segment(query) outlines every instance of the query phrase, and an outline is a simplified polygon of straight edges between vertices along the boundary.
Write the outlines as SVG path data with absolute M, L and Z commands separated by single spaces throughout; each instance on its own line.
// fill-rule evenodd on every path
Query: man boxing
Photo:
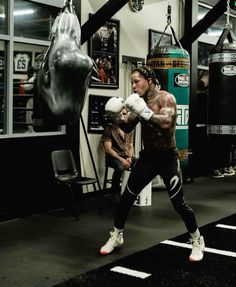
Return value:
M 204 240 L 199 231 L 193 210 L 187 205 L 184 199 L 180 166 L 178 158 L 179 154 L 176 147 L 175 132 L 177 113 L 177 104 L 174 96 L 168 92 L 160 90 L 160 86 L 154 72 L 149 67 L 140 67 L 133 70 L 131 74 L 131 80 L 134 93 L 128 97 L 124 103 L 125 108 L 131 111 L 126 123 L 122 127 L 125 132 L 130 132 L 140 121 L 142 129 L 143 150 L 140 153 L 139 157 L 135 166 L 131 172 L 124 192 L 117 208 L 114 220 L 114 228 L 110 233 L 110 237 L 106 244 L 100 248 L 100 254 L 109 254 L 117 247 L 121 246 L 124 242 L 123 233 L 125 222 L 128 216 L 129 211 L 137 197 L 144 187 L 154 179 L 157 175 L 161 175 L 173 206 L 182 219 L 191 237 L 192 249 L 189 259 L 191 261 L 198 261 L 202 260 L 205 246 Z M 116 98 L 116 104 L 107 105 L 108 112 L 114 116 L 124 107 L 120 98 Z

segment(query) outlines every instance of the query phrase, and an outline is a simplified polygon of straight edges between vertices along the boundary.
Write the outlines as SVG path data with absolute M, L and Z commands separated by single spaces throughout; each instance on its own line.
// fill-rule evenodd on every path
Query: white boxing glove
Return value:
M 132 94 L 126 99 L 124 105 L 126 109 L 134 112 L 144 119 L 144 120 L 148 121 L 154 113 L 151 109 L 148 108 L 146 102 L 136 93 Z
M 123 99 L 119 97 L 111 97 L 107 102 L 105 106 L 105 111 L 107 115 L 114 119 L 115 118 L 120 114 L 124 106 L 123 105 Z

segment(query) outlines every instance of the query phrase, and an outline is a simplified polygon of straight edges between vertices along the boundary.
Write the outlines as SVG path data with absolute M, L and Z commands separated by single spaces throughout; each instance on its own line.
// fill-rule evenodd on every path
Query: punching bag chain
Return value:
M 167 12 L 166 17 L 167 15 L 167 24 L 165 28 L 163 33 L 165 33 L 166 29 L 167 31 L 168 26 L 171 26 L 171 5 L 170 0 L 168 0 Z
M 228 36 L 231 38 L 229 38 L 231 42 L 235 43 L 236 42 L 236 38 L 232 30 L 232 24 L 230 22 L 230 0 L 227 0 L 227 7 L 226 18 L 226 22 L 227 22 L 225 26 L 225 29 L 228 30 L 230 35 Z
M 217 42 L 215 48 L 220 47 L 224 42 L 227 37 L 229 43 L 233 43 L 236 44 L 236 38 L 232 30 L 232 25 L 230 23 L 230 0 L 227 0 L 227 6 L 226 19 L 226 23 L 222 33 Z
M 171 31 L 176 43 L 181 49 L 182 50 L 183 50 L 182 46 L 179 40 L 177 39 L 176 34 L 171 24 L 171 5 L 170 0 L 168 0 L 167 13 L 167 25 L 166 25 L 162 34 L 156 46 L 158 47 L 160 44 L 164 34 L 166 31 L 168 27 L 169 25 L 171 30 Z
M 167 25 L 166 29 L 168 26 L 169 24 L 170 26 L 171 22 L 171 9 L 170 0 L 168 1 L 167 14 Z
M 72 5 L 72 3 L 73 5 L 72 0 L 64 0 L 64 5 L 63 5 L 64 7 L 67 3 Z
M 227 23 L 226 24 L 226 28 L 231 29 L 232 27 L 232 25 L 230 23 L 230 0 L 227 0 L 227 10 L 226 19 Z

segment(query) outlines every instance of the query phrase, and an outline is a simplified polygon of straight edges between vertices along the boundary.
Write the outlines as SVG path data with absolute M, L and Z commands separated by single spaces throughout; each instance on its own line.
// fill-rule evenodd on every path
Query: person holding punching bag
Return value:
M 160 90 L 160 86 L 153 70 L 145 66 L 136 68 L 131 72 L 131 80 L 134 93 L 128 97 L 124 103 L 124 107 L 131 112 L 125 123 L 124 122 L 122 127 L 125 132 L 130 132 L 140 121 L 142 129 L 143 148 L 135 165 L 130 174 L 127 184 L 116 211 L 113 230 L 110 233 L 110 237 L 106 244 L 101 247 L 100 252 L 102 255 L 111 253 L 114 249 L 122 245 L 124 242 L 123 236 L 124 226 L 131 208 L 138 195 L 146 185 L 152 181 L 157 175 L 161 175 L 173 206 L 182 219 L 191 237 L 192 249 L 189 259 L 191 261 L 199 261 L 203 259 L 205 245 L 203 236 L 200 233 L 193 210 L 185 202 L 182 184 L 182 178 L 179 161 L 179 154 L 176 146 L 175 135 L 175 130 L 177 114 L 177 104 L 174 96 L 166 91 Z M 117 102 L 110 105 L 110 114 L 119 113 L 122 107 L 119 99 Z

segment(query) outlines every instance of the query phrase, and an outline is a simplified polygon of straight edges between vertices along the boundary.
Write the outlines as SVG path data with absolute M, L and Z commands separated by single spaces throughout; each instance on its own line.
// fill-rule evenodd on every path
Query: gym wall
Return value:
M 163 32 L 167 22 L 167 17 L 166 19 L 168 1 L 159 0 L 155 1 L 150 0 L 146 0 L 142 10 L 138 12 L 132 12 L 128 3 L 118 12 L 111 18 L 120 20 L 120 38 L 119 61 L 119 89 L 97 89 L 93 88 L 88 90 L 88 95 L 83 110 L 82 115 L 87 128 L 88 110 L 88 104 L 89 94 L 98 95 L 127 97 L 125 83 L 127 83 L 127 75 L 125 72 L 125 67 L 122 61 L 122 55 L 126 55 L 146 59 L 148 52 L 148 30 L 152 29 Z M 101 134 L 92 134 L 88 133 L 89 140 L 101 182 L 102 182 L 104 174 L 104 153 L 103 148 L 100 142 Z M 80 130 L 80 144 L 81 164 L 81 168 L 84 175 L 94 177 L 93 170 L 84 135 L 82 128 Z M 104 0 L 97 1 L 91 0 L 82 0 L 81 5 L 81 24 L 85 23 L 88 19 L 90 13 L 94 14 L 106 1 Z M 179 2 L 178 0 L 171 0 L 172 10 L 172 25 L 177 33 L 177 35 L 180 27 Z M 82 47 L 83 51 L 87 53 L 87 42 Z M 170 33 L 170 29 L 165 32 Z

